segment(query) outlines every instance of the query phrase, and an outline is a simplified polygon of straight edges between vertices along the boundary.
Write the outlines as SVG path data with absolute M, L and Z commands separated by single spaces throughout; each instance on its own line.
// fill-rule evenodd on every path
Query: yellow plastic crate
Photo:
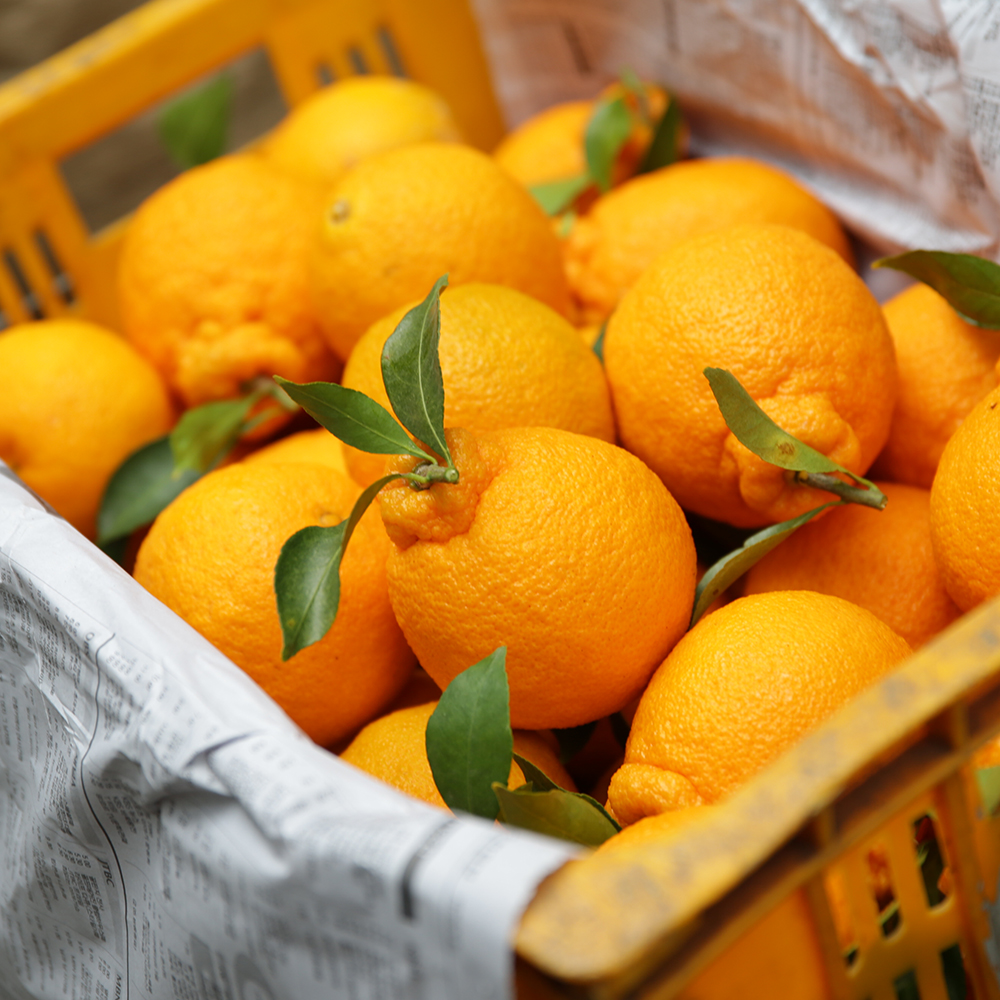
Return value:
M 895 1000 L 916 987 L 921 1000 L 948 1000 L 940 954 L 959 945 L 976 1000 L 1000 997 L 1000 911 L 996 901 L 1000 862 L 1000 819 L 986 815 L 969 761 L 973 751 L 1000 732 L 1000 599 L 971 614 L 690 829 L 668 842 L 572 864 L 546 882 L 522 922 L 517 942 L 520 997 L 661 998 L 828 996 L 837 1000 Z M 0 309 L 7 324 L 69 312 L 115 326 L 114 269 L 127 218 L 91 235 L 62 178 L 57 164 L 182 87 L 256 47 L 263 45 L 289 107 L 313 93 L 330 73 L 338 78 L 355 72 L 357 52 L 374 72 L 392 72 L 396 55 L 407 73 L 443 94 L 472 142 L 489 150 L 503 131 L 473 18 L 461 0 L 153 0 L 146 5 L 0 88 Z M 914 847 L 914 825 L 930 815 L 952 881 L 946 900 L 930 906 Z M 775 950 L 774 934 L 788 932 L 789 913 L 796 931 L 779 945 L 814 950 L 818 982 L 781 980 L 781 971 L 754 960 Z M 873 849 L 886 859 L 899 916 L 888 935 L 879 924 L 868 859 Z M 836 935 L 829 893 L 828 873 L 836 872 L 856 951 L 848 964 Z

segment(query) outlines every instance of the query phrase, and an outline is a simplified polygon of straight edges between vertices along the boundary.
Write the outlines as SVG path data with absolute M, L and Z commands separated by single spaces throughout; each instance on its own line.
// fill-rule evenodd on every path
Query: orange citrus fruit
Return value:
M 585 320 L 597 323 L 608 316 L 658 254 L 687 238 L 745 223 L 779 223 L 804 231 L 837 252 L 849 264 L 854 261 L 849 241 L 833 213 L 795 180 L 774 167 L 750 159 L 712 158 L 680 162 L 631 180 L 598 199 L 589 212 L 576 221 L 565 246 L 566 271 Z
M 442 808 L 447 808 L 435 784 L 426 751 L 425 738 L 427 723 L 438 703 L 434 701 L 399 709 L 368 723 L 340 755 L 342 759 L 405 793 Z M 514 730 L 514 752 L 532 762 L 561 787 L 576 792 L 576 787 L 555 753 L 542 736 L 530 731 Z M 514 788 L 526 783 L 521 769 L 513 760 L 507 787 Z
M 335 379 L 340 367 L 327 348 L 309 303 L 306 258 L 320 217 L 321 199 L 317 190 L 252 156 L 231 156 L 188 171 L 153 194 L 138 210 L 125 237 L 119 271 L 119 293 L 124 330 L 129 340 L 150 359 L 187 406 L 238 395 L 254 377 L 278 374 L 296 381 Z
M 877 302 L 860 279 L 835 252 L 804 232 L 780 225 L 745 225 L 694 237 L 661 254 L 624 298 L 605 329 L 604 358 L 622 443 L 655 470 L 684 509 L 740 527 L 753 527 L 794 517 L 830 498 L 828 494 L 794 483 L 783 470 L 756 457 L 729 432 L 703 371 L 707 367 L 728 368 L 765 412 L 785 431 L 857 474 L 863 474 L 886 441 L 895 398 L 896 369 L 892 342 Z
M 965 323 L 938 292 L 919 282 L 897 295 L 882 307 L 895 346 L 899 376 L 899 386 L 896 406 L 887 443 L 873 466 L 873 473 L 884 479 L 929 488 L 945 445 L 974 406 L 997 385 L 1000 360 L 1000 334 Z
M 608 801 L 619 821 L 628 825 L 643 817 L 681 807 L 714 803 L 724 798 L 866 688 L 893 670 L 911 651 L 907 643 L 871 613 L 840 598 L 804 591 L 782 591 L 739 598 L 704 618 L 674 647 L 649 682 L 633 720 L 623 765 L 612 779 Z
M 54 319 L 18 325 L 0 335 L 0 364 L 7 380 L 0 396 L 0 457 L 26 483 L 80 531 L 92 539 L 96 531 L 96 517 L 105 488 L 113 472 L 131 452 L 168 432 L 175 416 L 166 387 L 156 370 L 121 337 L 95 324 L 74 319 Z
M 946 592 L 934 559 L 930 534 L 930 491 L 907 485 L 879 482 L 878 486 L 889 499 L 883 512 L 855 504 L 834 509 L 800 528 L 757 563 L 745 576 L 744 595 L 780 590 L 809 590 L 844 598 L 872 612 L 916 649 L 958 618 L 961 612 Z
M 1000 388 L 996 388 L 977 404 L 945 446 L 931 489 L 931 535 L 934 553 L 946 589 L 959 608 L 965 612 L 1000 592 Z
M 461 479 L 457 485 L 438 484 L 418 493 L 397 480 L 379 493 L 383 521 L 394 544 L 388 562 L 390 596 L 398 621 L 424 669 L 443 689 L 458 672 L 506 645 L 512 724 L 527 729 L 574 726 L 615 712 L 641 691 L 653 670 L 687 626 L 693 601 L 695 558 L 692 536 L 679 507 L 654 474 L 632 455 L 605 441 L 553 428 L 514 428 L 477 435 L 458 430 L 445 432 Z M 394 467 L 403 472 L 417 464 L 400 456 Z
M 341 602 L 335 623 L 324 638 L 282 663 L 282 636 L 274 590 L 274 568 L 284 542 L 297 531 L 311 525 L 333 526 L 347 517 L 361 489 L 329 466 L 301 463 L 275 464 L 242 462 L 207 474 L 184 492 L 158 516 L 138 553 L 134 578 L 247 672 L 315 742 L 326 745 L 345 737 L 375 716 L 400 691 L 415 663 L 389 606 L 384 565 L 389 544 L 374 510 L 361 519 L 341 564 Z
M 571 324 L 554 310 L 519 291 L 502 286 L 471 283 L 446 290 L 440 299 L 441 325 L 439 356 L 445 392 L 445 421 L 448 426 L 458 426 L 475 433 L 515 426 L 553 426 L 614 441 L 615 429 L 608 387 L 601 364 Z M 388 409 L 390 405 L 383 383 L 380 361 L 383 345 L 414 302 L 373 324 L 356 345 L 345 368 L 342 385 L 362 392 Z M 349 467 L 356 481 L 366 484 L 382 476 L 386 458 L 344 447 Z
M 323 427 L 313 430 L 302 431 L 288 436 L 253 452 L 242 460 L 246 463 L 259 463 L 282 464 L 289 462 L 303 462 L 330 466 L 345 475 L 349 475 L 344 454 L 344 445 Z
M 421 142 L 370 157 L 348 172 L 328 193 L 323 224 L 311 261 L 313 300 L 332 350 L 345 360 L 359 337 L 371 324 L 398 307 L 425 297 L 439 277 L 447 273 L 453 285 L 477 280 L 514 287 L 566 315 L 570 304 L 559 244 L 549 221 L 530 195 L 485 154 L 464 145 Z
M 386 150 L 421 141 L 462 141 L 461 133 L 446 102 L 432 90 L 414 81 L 390 76 L 371 75 L 350 77 L 336 82 L 315 93 L 293 109 L 268 139 L 261 152 L 269 161 L 292 174 L 315 183 L 332 184 L 352 166 L 369 156 Z
M 743 934 L 681 991 L 678 1000 L 728 1000 L 740 996 L 766 996 L 794 1000 L 825 1000 L 829 995 L 822 951 L 805 894 L 800 889 L 787 897 Z M 682 836 L 693 821 L 711 812 L 713 806 L 693 806 L 645 817 L 625 828 L 598 848 L 597 854 L 629 852 L 670 842 Z

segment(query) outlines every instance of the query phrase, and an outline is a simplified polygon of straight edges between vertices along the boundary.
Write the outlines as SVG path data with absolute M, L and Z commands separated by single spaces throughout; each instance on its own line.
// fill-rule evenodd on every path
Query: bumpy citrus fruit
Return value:
M 333 379 L 340 368 L 325 344 L 309 303 L 306 257 L 321 215 L 321 196 L 313 186 L 289 176 L 256 157 L 234 155 L 188 171 L 153 194 L 138 210 L 125 238 L 119 273 L 119 289 L 124 331 L 131 342 L 149 358 L 187 405 L 238 395 L 245 384 L 257 376 L 278 374 L 296 381 Z
M 624 298 L 607 325 L 603 355 L 622 443 L 656 471 L 684 509 L 745 528 L 794 517 L 830 498 L 827 494 L 793 483 L 784 471 L 754 456 L 729 432 L 703 371 L 706 367 L 727 368 L 778 426 L 857 474 L 863 474 L 886 441 L 895 398 L 896 372 L 893 345 L 877 303 L 863 283 L 835 252 L 801 231 L 778 225 L 744 225 L 692 238 L 661 254 Z
M 329 191 L 323 225 L 311 262 L 313 297 L 328 341 L 338 355 L 346 359 L 358 338 L 371 324 L 400 306 L 424 298 L 440 275 L 448 274 L 453 285 L 477 280 L 509 286 L 533 296 L 565 315 L 570 305 L 558 241 L 546 216 L 528 193 L 485 154 L 458 144 L 420 143 L 370 157 L 350 171 Z
M 351 167 L 368 156 L 415 142 L 428 141 L 462 141 L 461 133 L 444 99 L 430 89 L 414 81 L 391 76 L 356 76 L 339 81 L 319 91 L 292 110 L 265 145 L 261 152 L 270 162 L 303 179 L 330 185 Z
M 5 385 L 0 395 L 0 457 L 31 487 L 81 532 L 94 538 L 99 503 L 112 473 L 132 451 L 168 432 L 175 416 L 166 387 L 155 369 L 122 338 L 97 325 L 73 319 L 56 319 L 19 325 L 0 335 L 0 370 L 4 371 Z
M 977 404 L 946 445 L 931 490 L 931 535 L 934 552 L 947 592 L 964 612 L 1000 592 L 1000 388 L 996 388 Z
M 329 466 L 300 463 L 276 464 L 243 462 L 208 474 L 188 489 L 159 515 L 137 554 L 135 578 L 249 674 L 316 742 L 327 745 L 348 735 L 389 703 L 405 682 L 415 662 L 393 617 L 386 590 L 385 565 L 388 543 L 375 512 L 369 511 L 358 525 L 341 565 L 341 602 L 336 622 L 323 639 L 281 662 L 282 636 L 273 586 L 274 568 L 284 542 L 295 532 L 310 525 L 334 526 L 348 516 L 361 489 Z
M 566 267 L 572 289 L 586 319 L 598 322 L 610 314 L 621 298 L 658 254 L 686 238 L 739 224 L 754 223 L 779 223 L 807 232 L 851 263 L 853 259 L 849 242 L 834 214 L 788 175 L 768 165 L 748 159 L 720 158 L 683 161 L 634 179 L 597 200 L 590 212 L 576 222 L 565 247 Z
M 568 321 L 549 307 L 516 290 L 497 285 L 471 283 L 446 290 L 441 299 L 441 328 L 439 355 L 445 392 L 445 423 L 464 428 L 475 433 L 515 426 L 553 426 L 614 441 L 615 429 L 608 387 L 600 362 Z M 389 408 L 380 366 L 382 347 L 412 303 L 373 324 L 356 345 L 344 370 L 343 385 L 360 391 Z M 371 483 L 384 472 L 385 458 L 345 448 L 351 473 L 358 482 Z
M 834 509 L 799 529 L 751 569 L 745 579 L 744 594 L 783 590 L 809 590 L 844 598 L 874 613 L 916 649 L 960 616 L 960 610 L 948 596 L 935 562 L 930 537 L 930 491 L 910 486 L 881 482 L 876 485 L 888 496 L 888 506 L 881 512 L 856 504 Z
M 427 722 L 437 705 L 436 701 L 396 710 L 366 725 L 341 754 L 341 758 L 403 792 L 442 808 L 447 808 L 435 784 L 426 751 L 425 738 Z M 575 792 L 576 787 L 555 753 L 542 736 L 530 731 L 514 730 L 514 752 L 533 763 L 561 787 Z M 521 768 L 512 761 L 508 784 L 510 788 L 520 787 L 525 781 Z
M 898 397 L 887 443 L 872 468 L 880 477 L 929 489 L 945 445 L 974 406 L 997 385 L 1000 354 L 1000 334 L 965 323 L 938 293 L 920 282 L 900 293 L 882 307 L 895 345 L 899 375 Z
M 458 430 L 446 433 L 461 479 L 457 485 L 439 484 L 419 493 L 398 482 L 386 487 L 379 496 L 383 520 L 394 543 L 388 563 L 390 596 L 397 618 L 423 667 L 442 688 L 457 674 L 501 646 L 506 646 L 513 725 L 531 729 L 573 726 L 614 713 L 640 692 L 658 662 L 686 629 L 693 599 L 695 555 L 690 531 L 678 506 L 654 474 L 635 457 L 608 442 L 551 428 L 515 428 L 475 436 Z M 402 457 L 395 464 L 401 471 L 414 465 Z
M 660 811 L 720 801 L 863 690 L 893 670 L 911 651 L 907 643 L 874 615 L 842 599 L 806 591 L 785 591 L 740 598 L 701 620 L 675 647 L 653 676 L 641 700 L 631 728 L 624 764 L 611 781 L 608 801 L 618 819 L 625 825 Z
M 349 476 L 344 454 L 344 445 L 323 427 L 315 430 L 302 431 L 275 442 L 249 454 L 243 461 L 247 463 L 260 463 L 281 464 L 289 462 L 302 462 L 327 465 Z

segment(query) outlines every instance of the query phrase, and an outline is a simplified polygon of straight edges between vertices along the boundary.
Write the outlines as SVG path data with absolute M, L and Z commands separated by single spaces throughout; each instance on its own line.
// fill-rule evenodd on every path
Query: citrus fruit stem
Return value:
M 442 482 L 454 485 L 459 482 L 459 470 L 452 465 L 444 466 L 432 463 L 422 463 L 411 472 L 403 475 L 413 490 L 422 490 L 427 489 L 435 483 Z
M 827 473 L 811 473 L 803 471 L 799 471 L 792 474 L 792 478 L 795 483 L 808 486 L 830 492 L 849 502 L 861 504 L 879 510 L 883 510 L 887 502 L 887 496 L 875 487 L 865 488 L 860 487 L 844 482 L 835 475 Z

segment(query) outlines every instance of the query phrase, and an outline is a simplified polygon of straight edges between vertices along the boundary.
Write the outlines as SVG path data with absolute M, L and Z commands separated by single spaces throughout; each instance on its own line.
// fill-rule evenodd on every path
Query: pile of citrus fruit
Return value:
M 498 767 L 508 789 L 550 781 L 570 793 L 586 792 L 612 828 L 715 804 L 965 612 L 1000 592 L 1000 333 L 976 324 L 922 282 L 880 307 L 855 270 L 851 243 L 834 214 L 784 172 L 752 159 L 686 159 L 686 132 L 673 101 L 662 89 L 625 78 L 593 100 L 552 108 L 514 130 L 491 156 L 469 146 L 440 97 L 403 79 L 365 78 L 332 85 L 303 104 L 259 147 L 191 169 L 147 199 L 132 220 L 119 264 L 121 336 L 76 319 L 30 323 L 0 335 L 8 388 L 0 397 L 0 457 L 84 534 L 117 548 L 140 582 L 251 675 L 314 740 L 403 791 L 448 808 L 425 734 L 451 682 L 502 649 L 507 736 Z M 710 563 L 763 528 L 800 518 L 798 527 L 702 609 L 695 588 Z M 824 466 L 784 464 L 732 419 L 705 370 L 730 373 L 749 398 L 754 426 L 779 427 L 787 454 L 807 452 Z M 283 611 L 280 580 L 295 579 L 295 592 Z

